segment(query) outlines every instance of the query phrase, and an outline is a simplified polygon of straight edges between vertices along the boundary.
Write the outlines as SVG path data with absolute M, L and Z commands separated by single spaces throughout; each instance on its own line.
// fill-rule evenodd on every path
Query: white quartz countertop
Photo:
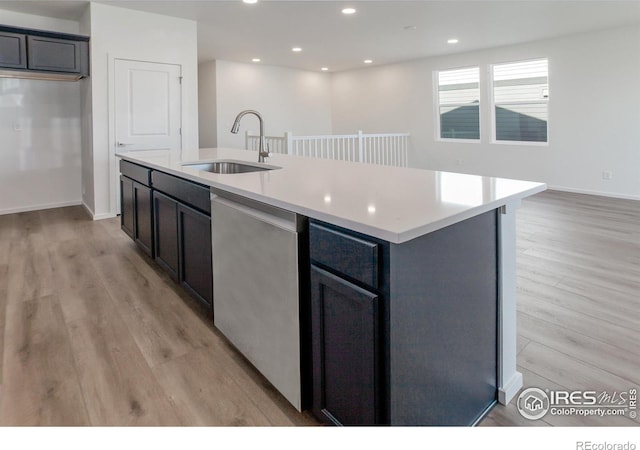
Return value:
M 239 174 L 216 174 L 187 167 L 182 164 L 225 159 L 257 163 L 257 152 L 226 148 L 200 149 L 199 160 L 181 161 L 164 152 L 142 151 L 116 154 L 120 158 L 222 190 L 233 193 L 394 243 L 402 243 L 501 206 L 516 203 L 523 198 L 545 190 L 547 185 L 541 183 L 428 170 L 394 167 L 275 154 L 267 159 L 267 164 L 280 169 Z

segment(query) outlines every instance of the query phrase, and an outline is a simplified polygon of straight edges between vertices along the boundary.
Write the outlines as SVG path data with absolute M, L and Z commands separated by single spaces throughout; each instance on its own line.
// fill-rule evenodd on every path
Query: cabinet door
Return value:
M 126 177 L 120 176 L 121 206 L 121 229 L 130 237 L 134 240 L 134 221 L 135 219 L 134 210 L 133 181 Z
M 152 201 L 152 192 L 150 188 L 133 181 L 134 213 L 135 217 L 134 228 L 134 240 L 144 252 L 153 257 Z
M 326 421 L 344 425 L 372 425 L 380 423 L 380 386 L 379 363 L 378 296 L 312 265 L 311 272 L 311 297 L 313 389 L 313 411 L 316 416 Z
M 178 204 L 176 201 L 154 190 L 153 197 L 154 221 L 155 259 L 169 274 L 174 280 L 178 281 L 179 277 L 178 224 L 177 215 Z
M 186 206 L 178 204 L 178 216 L 180 247 L 180 280 L 182 285 L 200 300 L 212 306 L 213 293 L 212 250 L 211 221 L 210 217 Z
M 28 50 L 28 65 L 29 69 L 60 72 L 81 73 L 81 60 L 82 44 L 78 41 L 35 36 L 27 36 Z
M 0 67 L 22 69 L 27 67 L 26 56 L 25 35 L 5 32 L 0 32 Z

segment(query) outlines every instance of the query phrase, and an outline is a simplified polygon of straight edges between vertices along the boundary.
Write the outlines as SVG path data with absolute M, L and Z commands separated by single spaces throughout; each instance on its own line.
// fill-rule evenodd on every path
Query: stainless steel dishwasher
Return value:
M 303 230 L 305 218 L 288 211 L 232 195 L 223 197 L 212 193 L 212 229 L 214 296 L 214 324 L 233 344 L 297 409 L 301 411 L 301 369 L 298 259 L 299 232 Z

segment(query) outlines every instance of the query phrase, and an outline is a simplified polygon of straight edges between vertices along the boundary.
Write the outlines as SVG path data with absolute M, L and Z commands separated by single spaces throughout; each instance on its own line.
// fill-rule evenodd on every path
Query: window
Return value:
M 494 117 L 494 141 L 548 142 L 548 61 L 544 59 L 503 64 L 492 65 Z
M 437 72 L 439 133 L 440 139 L 457 139 L 480 140 L 480 119 L 479 102 L 480 98 L 479 79 L 479 67 L 442 71 Z

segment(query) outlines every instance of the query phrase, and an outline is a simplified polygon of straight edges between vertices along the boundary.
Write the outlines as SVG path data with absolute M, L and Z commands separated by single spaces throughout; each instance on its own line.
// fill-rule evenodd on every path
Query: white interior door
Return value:
M 181 66 L 177 65 L 117 59 L 114 62 L 114 102 L 115 144 L 117 152 L 140 150 L 165 150 L 178 153 L 181 149 Z

